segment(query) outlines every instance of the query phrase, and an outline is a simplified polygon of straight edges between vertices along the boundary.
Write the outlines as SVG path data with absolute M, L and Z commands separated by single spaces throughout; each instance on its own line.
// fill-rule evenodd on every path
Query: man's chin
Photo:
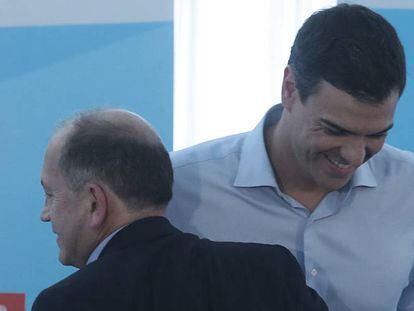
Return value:
M 330 192 L 339 190 L 346 186 L 348 184 L 352 177 L 352 175 L 347 176 L 342 178 L 335 178 L 325 182 L 324 188 L 327 189 L 327 192 Z
M 315 177 L 315 180 L 319 186 L 320 189 L 324 189 L 325 192 L 330 192 L 338 190 L 344 187 L 348 184 L 352 177 L 354 172 L 344 176 L 336 176 L 338 175 L 333 176 L 330 174 L 325 173 L 327 172 L 320 172 L 319 177 L 317 180 Z
M 86 262 L 82 260 L 75 260 L 74 258 L 70 258 L 66 256 L 63 255 L 65 254 L 60 254 L 59 259 L 60 263 L 65 266 L 69 266 L 74 267 L 79 269 L 86 265 Z
M 67 257 L 66 255 L 61 252 L 59 255 L 59 260 L 62 265 L 67 266 L 72 266 L 71 262 Z

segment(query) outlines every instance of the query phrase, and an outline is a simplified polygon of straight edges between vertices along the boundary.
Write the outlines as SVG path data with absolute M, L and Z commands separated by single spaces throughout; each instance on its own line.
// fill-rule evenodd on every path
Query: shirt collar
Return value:
M 236 177 L 234 182 L 234 186 L 239 187 L 250 187 L 269 186 L 279 189 L 266 149 L 264 137 L 264 132 L 265 128 L 278 122 L 281 116 L 283 109 L 283 105 L 279 104 L 272 107 L 266 114 L 259 123 L 252 131 L 248 133 L 242 146 L 239 165 Z M 376 187 L 377 183 L 368 161 L 359 167 L 355 172 L 349 184 L 350 188 L 361 186 L 372 187 Z
M 350 182 L 350 187 L 356 187 L 360 186 L 371 187 L 375 187 L 377 186 L 377 182 L 370 165 L 370 161 L 367 161 L 356 170 Z
M 276 119 L 276 123 L 279 120 L 283 109 L 281 105 L 276 105 L 269 110 L 257 126 L 252 131 L 248 133 L 242 147 L 239 165 L 236 177 L 234 182 L 234 186 L 239 187 L 250 187 L 263 186 L 278 187 L 276 180 L 273 173 L 273 169 L 267 154 L 264 137 L 264 133 L 265 125 L 269 119 Z
M 101 253 L 104 248 L 107 244 L 112 238 L 112 237 L 122 229 L 126 226 L 124 226 L 116 230 L 109 235 L 103 240 L 102 240 L 94 250 L 89 257 L 87 261 L 87 265 L 97 260 Z

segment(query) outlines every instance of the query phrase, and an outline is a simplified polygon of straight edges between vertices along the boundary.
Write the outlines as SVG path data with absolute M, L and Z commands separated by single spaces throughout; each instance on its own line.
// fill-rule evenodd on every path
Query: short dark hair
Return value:
M 69 127 L 68 133 L 64 137 L 64 141 L 59 162 L 59 166 L 72 191 L 78 192 L 88 181 L 100 181 L 104 183 L 130 208 L 143 208 L 150 204 L 153 208 L 163 208 L 171 198 L 172 194 L 173 173 L 169 155 L 159 138 L 154 142 L 145 141 L 137 132 L 137 128 L 130 125 L 110 121 L 101 117 L 101 111 L 90 111 L 80 114 L 74 118 L 65 122 L 61 127 Z
M 361 5 L 340 4 L 334 7 L 314 13 L 303 25 L 298 32 L 291 50 L 291 54 L 288 62 L 292 68 L 301 100 L 305 101 L 307 97 L 316 92 L 321 80 L 325 80 L 337 88 L 364 102 L 372 103 L 382 101 L 396 91 L 401 95 L 404 89 L 406 81 L 406 67 L 403 47 L 393 26 L 380 15 Z

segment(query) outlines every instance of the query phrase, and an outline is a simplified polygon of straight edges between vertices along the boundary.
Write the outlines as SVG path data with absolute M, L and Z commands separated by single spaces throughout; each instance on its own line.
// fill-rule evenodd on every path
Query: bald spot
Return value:
M 108 122 L 111 125 L 124 130 L 124 131 L 147 144 L 152 145 L 162 144 L 161 139 L 149 123 L 143 118 L 137 114 L 127 110 L 119 109 L 101 109 L 103 110 L 89 111 L 95 117 L 93 118 Z M 65 140 L 68 134 L 74 129 L 74 124 L 79 120 L 79 116 L 74 118 L 67 120 L 58 128 L 50 140 L 50 144 L 60 142 L 60 147 L 63 146 Z
M 134 129 L 136 137 L 140 138 L 144 142 L 151 144 L 156 144 L 161 142 L 160 138 L 152 127 L 147 121 L 137 114 L 126 110 L 118 109 L 106 109 L 108 110 L 103 110 L 96 115 L 102 115 L 102 119 L 122 128 Z

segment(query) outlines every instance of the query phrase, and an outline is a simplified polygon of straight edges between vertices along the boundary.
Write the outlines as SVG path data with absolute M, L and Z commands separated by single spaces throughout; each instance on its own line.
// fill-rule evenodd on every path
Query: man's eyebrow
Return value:
M 389 130 L 393 128 L 394 124 L 393 123 L 388 126 L 388 127 L 381 131 L 373 134 L 368 135 L 370 136 L 379 135 L 384 134 L 389 131 Z
M 327 126 L 331 129 L 335 130 L 339 132 L 342 132 L 350 134 L 357 134 L 352 131 L 346 129 L 330 121 L 323 118 L 321 118 L 320 121 L 323 124 Z
M 353 135 L 359 135 L 359 134 L 352 131 L 344 128 L 330 121 L 323 118 L 322 119 L 321 117 L 320 122 L 328 126 L 329 128 L 346 133 Z M 389 126 L 382 130 L 378 132 L 367 135 L 368 136 L 374 136 L 384 134 L 390 130 L 392 127 L 393 129 L 394 124 L 393 123 L 389 125 Z

